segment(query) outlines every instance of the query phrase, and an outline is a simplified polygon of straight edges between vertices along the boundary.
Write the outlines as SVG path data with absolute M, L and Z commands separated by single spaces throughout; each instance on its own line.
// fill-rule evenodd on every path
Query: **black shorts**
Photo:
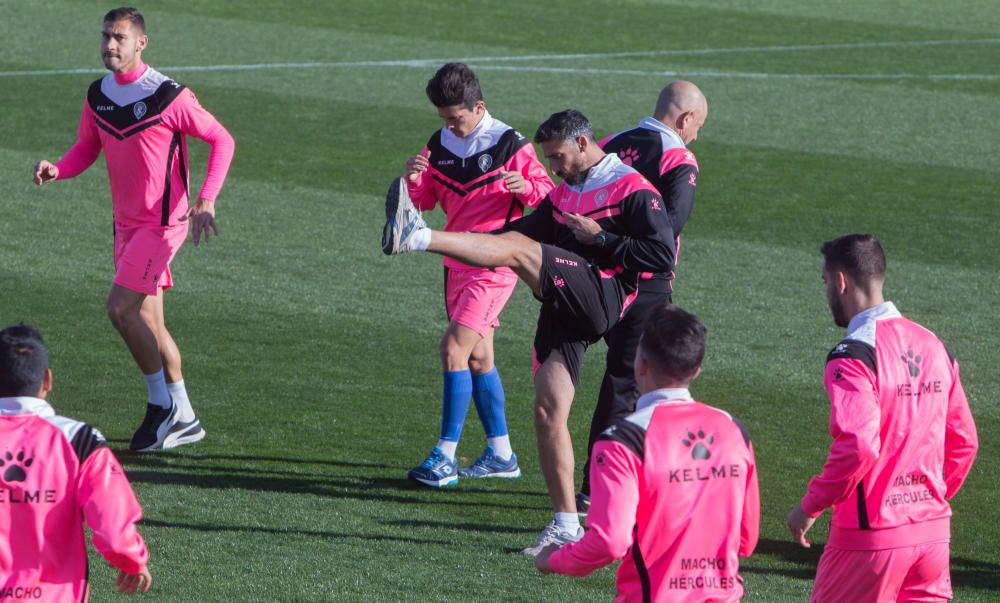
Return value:
M 542 244 L 542 261 L 539 279 L 539 298 L 542 303 L 534 343 L 535 361 L 541 366 L 553 351 L 558 350 L 564 358 L 574 385 L 578 384 L 580 368 L 586 349 L 602 337 L 619 319 L 625 295 L 620 283 L 615 278 L 605 278 L 581 256 L 554 246 Z

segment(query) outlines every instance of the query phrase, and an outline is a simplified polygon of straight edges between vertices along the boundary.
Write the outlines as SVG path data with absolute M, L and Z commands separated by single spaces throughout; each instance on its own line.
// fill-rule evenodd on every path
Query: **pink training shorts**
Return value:
M 165 227 L 124 227 L 116 224 L 114 256 L 116 272 L 113 283 L 136 292 L 156 296 L 158 287 L 166 290 L 172 286 L 172 277 L 169 267 L 170 262 L 183 243 L 188 233 L 187 222 L 173 226 Z
M 474 331 L 482 337 L 486 337 L 490 331 L 500 325 L 499 316 L 505 305 L 512 295 L 518 280 L 517 275 L 508 269 L 464 268 L 448 267 L 446 274 L 446 307 L 449 319 Z
M 950 546 L 947 541 L 875 551 L 838 549 L 826 545 L 819 564 L 810 603 L 877 603 L 944 602 L 952 599 L 949 563 Z

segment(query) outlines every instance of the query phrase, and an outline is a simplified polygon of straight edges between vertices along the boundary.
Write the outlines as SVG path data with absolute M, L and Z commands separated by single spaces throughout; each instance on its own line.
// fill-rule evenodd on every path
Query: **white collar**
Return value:
M 897 309 L 893 302 L 888 301 L 864 310 L 856 315 L 851 319 L 847 328 L 848 334 L 857 330 L 864 324 L 873 321 L 901 317 L 901 313 Z
M 636 403 L 636 412 L 646 407 L 661 403 L 681 403 L 694 401 L 690 393 L 688 388 L 661 388 L 647 393 L 641 396 Z
M 0 416 L 5 416 L 29 414 L 45 417 L 51 416 L 55 416 L 55 410 L 44 400 L 33 397 L 22 396 L 20 397 L 14 397 L 0 398 Z
M 573 185 L 565 183 L 567 187 L 578 192 L 583 192 L 589 189 L 589 185 L 593 183 L 604 184 L 613 176 L 616 171 L 624 166 L 616 153 L 608 153 L 588 170 L 585 180 L 579 184 Z
M 659 132 L 673 139 L 678 146 L 687 148 L 679 134 L 671 128 L 667 126 L 660 121 L 652 117 L 644 117 L 639 123 L 639 127 L 642 128 Z

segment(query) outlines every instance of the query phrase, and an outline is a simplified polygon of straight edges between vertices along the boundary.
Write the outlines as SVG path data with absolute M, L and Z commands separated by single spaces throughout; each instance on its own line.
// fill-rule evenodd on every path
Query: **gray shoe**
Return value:
M 568 532 L 557 526 L 554 520 L 540 533 L 533 546 L 521 550 L 521 554 L 533 557 L 537 556 L 545 547 L 551 544 L 562 546 L 571 542 L 577 542 L 582 538 L 585 532 L 583 528 L 579 527 L 575 533 Z
M 397 178 L 390 186 L 387 194 L 385 207 L 386 219 L 382 237 L 382 250 L 387 255 L 393 255 L 413 251 L 411 238 L 413 234 L 427 226 L 420 213 L 414 206 L 409 196 L 407 187 L 403 178 Z

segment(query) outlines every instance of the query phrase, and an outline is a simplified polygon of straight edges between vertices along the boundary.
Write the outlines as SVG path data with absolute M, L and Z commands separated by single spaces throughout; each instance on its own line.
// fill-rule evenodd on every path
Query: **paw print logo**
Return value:
M 834 380 L 835 380 L 839 381 L 843 379 L 843 373 L 842 369 L 839 367 L 835 369 L 834 374 Z
M 635 163 L 639 161 L 640 157 L 639 151 L 636 149 L 629 147 L 630 148 L 623 149 L 619 152 L 619 156 L 622 162 L 626 165 L 631 166 Z
M 687 438 L 682 439 L 682 443 L 687 447 L 692 448 L 692 458 L 695 460 L 706 460 L 710 458 L 711 453 L 707 446 L 714 442 L 714 437 L 710 435 L 706 437 L 702 430 L 698 430 L 697 433 L 687 432 Z
M 595 460 L 598 465 L 605 465 L 606 463 L 606 456 L 604 452 L 600 452 L 597 456 Z
M 23 481 L 27 476 L 24 469 L 31 466 L 34 459 L 30 458 L 25 459 L 25 455 L 23 451 L 19 452 L 16 457 L 9 452 L 5 453 L 4 458 L 0 458 L 0 467 L 7 466 L 3 474 L 3 480 L 7 482 L 16 482 Z
M 565 283 L 564 279 L 560 277 L 556 276 L 554 277 L 553 278 L 553 283 L 557 288 L 561 288 L 564 287 Z
M 919 368 L 916 363 L 921 362 L 921 355 L 915 355 L 913 351 L 908 349 L 906 355 L 900 355 L 901 360 L 907 364 L 911 378 L 919 376 L 920 372 Z

